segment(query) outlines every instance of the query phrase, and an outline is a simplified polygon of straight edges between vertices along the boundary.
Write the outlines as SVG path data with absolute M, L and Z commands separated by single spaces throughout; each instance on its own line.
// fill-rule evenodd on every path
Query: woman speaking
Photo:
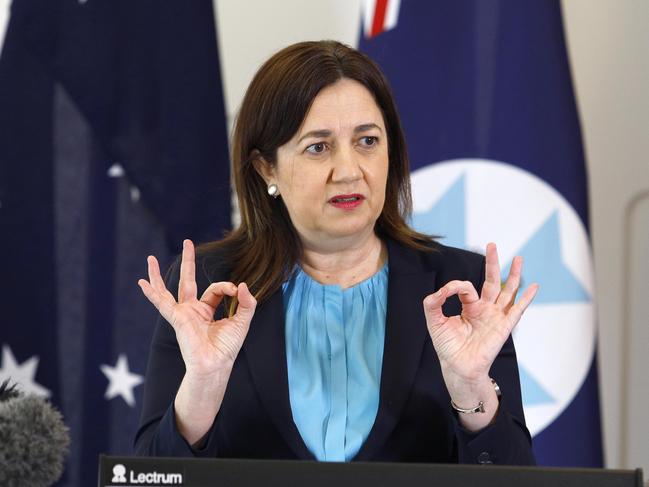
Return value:
M 148 363 L 141 425 L 135 440 L 139 455 L 295 459 L 465 463 L 533 464 L 534 460 L 522 408 L 516 359 L 511 332 L 538 289 L 532 285 L 515 301 L 521 274 L 522 258 L 517 257 L 503 286 L 495 244 L 487 245 L 486 257 L 442 245 L 408 227 L 411 204 L 407 150 L 397 111 L 387 81 L 369 57 L 335 41 L 301 42 L 278 52 L 260 68 L 247 90 L 234 130 L 232 149 L 234 179 L 242 223 L 223 239 L 197 248 L 186 239 L 181 256 L 163 281 L 156 258 L 148 257 L 149 280 L 138 281 L 143 293 L 160 312 Z

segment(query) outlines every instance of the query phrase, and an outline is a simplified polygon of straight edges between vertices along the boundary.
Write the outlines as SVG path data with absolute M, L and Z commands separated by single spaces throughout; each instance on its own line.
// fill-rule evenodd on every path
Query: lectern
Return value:
M 258 487 L 262 486 L 277 487 L 299 486 L 312 487 L 502 487 L 510 486 L 523 487 L 642 487 L 642 470 L 617 470 L 502 466 L 488 465 L 453 465 L 385 463 L 332 463 L 304 461 L 163 458 L 101 456 L 99 464 L 99 487 L 172 486 L 197 487 Z

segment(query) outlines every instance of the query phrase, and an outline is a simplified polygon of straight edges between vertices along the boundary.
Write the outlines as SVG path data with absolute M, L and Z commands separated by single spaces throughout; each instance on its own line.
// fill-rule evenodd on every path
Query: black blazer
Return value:
M 441 374 L 440 365 L 427 330 L 422 305 L 422 299 L 452 279 L 470 280 L 478 290 L 484 281 L 484 256 L 436 244 L 432 253 L 419 252 L 387 240 L 389 267 L 385 346 L 380 387 L 380 401 L 376 419 L 367 439 L 353 460 L 412 462 L 534 464 L 530 435 L 524 421 L 515 351 L 510 336 L 493 364 L 490 374 L 499 384 L 502 394 L 499 410 L 493 423 L 476 434 L 461 427 L 450 405 L 450 399 Z M 284 330 L 283 296 L 280 289 L 257 308 L 244 344 L 235 362 L 220 410 L 201 448 L 193 450 L 178 433 L 174 418 L 173 401 L 185 370 L 173 329 L 160 317 L 156 327 L 147 368 L 141 424 L 136 436 L 136 453 L 143 455 L 283 459 L 315 459 L 304 443 L 293 421 L 289 400 Z M 218 257 L 198 253 L 197 262 L 197 283 L 200 295 L 210 282 L 229 279 L 223 263 L 218 264 Z M 169 289 L 176 293 L 180 269 L 175 263 L 167 279 Z M 445 303 L 446 315 L 459 314 L 460 301 L 455 297 Z

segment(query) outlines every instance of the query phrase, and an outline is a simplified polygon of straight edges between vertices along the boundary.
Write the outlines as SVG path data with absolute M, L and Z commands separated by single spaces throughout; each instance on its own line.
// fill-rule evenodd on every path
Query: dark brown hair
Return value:
M 273 166 L 277 161 L 277 149 L 289 141 L 299 129 L 314 99 L 322 89 L 345 77 L 359 82 L 372 94 L 383 116 L 387 132 L 389 165 L 384 207 L 376 223 L 375 230 L 380 237 L 389 237 L 407 246 L 420 250 L 430 250 L 430 237 L 414 231 L 405 223 L 411 212 L 411 199 L 408 156 L 398 113 L 387 81 L 376 64 L 368 57 L 355 49 L 335 41 L 299 42 L 278 52 L 262 65 L 254 77 L 246 92 L 234 129 L 232 144 L 233 176 L 241 218 L 240 225 L 223 239 L 201 247 L 208 251 L 217 251 L 231 266 L 230 280 L 234 282 L 246 282 L 258 301 L 263 301 L 276 291 L 288 277 L 301 257 L 301 244 L 281 197 L 276 199 L 268 196 L 266 184 L 255 168 L 255 161 L 261 158 Z

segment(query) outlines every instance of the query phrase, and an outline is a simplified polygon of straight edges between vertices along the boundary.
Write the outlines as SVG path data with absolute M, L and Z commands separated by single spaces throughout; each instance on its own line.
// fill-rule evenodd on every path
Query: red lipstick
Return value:
M 362 194 L 341 194 L 333 197 L 328 202 L 337 208 L 345 210 L 351 210 L 357 207 L 362 203 L 365 198 Z

